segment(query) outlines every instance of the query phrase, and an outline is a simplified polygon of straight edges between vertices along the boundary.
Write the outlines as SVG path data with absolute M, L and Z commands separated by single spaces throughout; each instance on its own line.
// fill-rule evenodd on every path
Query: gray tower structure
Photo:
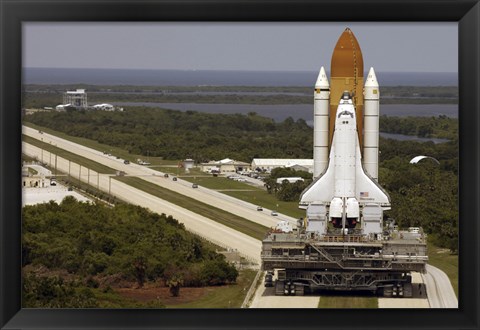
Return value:
M 87 103 L 87 94 L 84 89 L 78 89 L 75 91 L 68 91 L 64 93 L 63 100 L 63 104 L 66 105 L 70 104 L 72 106 L 76 108 L 87 108 L 88 104 Z

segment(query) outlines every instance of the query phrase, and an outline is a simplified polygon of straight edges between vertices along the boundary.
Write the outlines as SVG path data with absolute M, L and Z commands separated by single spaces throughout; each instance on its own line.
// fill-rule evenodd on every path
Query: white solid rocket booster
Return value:
M 313 152 L 314 164 L 313 179 L 318 178 L 327 168 L 329 157 L 328 153 L 329 121 L 330 88 L 324 67 L 322 65 L 315 85 L 314 100 L 314 148 Z
M 363 158 L 363 163 L 364 169 L 371 178 L 378 182 L 378 169 L 379 135 L 379 103 L 380 95 L 379 86 L 373 67 L 371 67 L 364 85 L 364 135 Z

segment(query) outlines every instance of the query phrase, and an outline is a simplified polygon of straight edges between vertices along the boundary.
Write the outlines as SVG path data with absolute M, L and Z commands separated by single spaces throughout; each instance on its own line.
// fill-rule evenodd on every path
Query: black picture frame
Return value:
M 328 0 L 324 1 L 304 0 L 222 0 L 140 0 L 104 1 L 74 0 L 0 0 L 1 28 L 0 160 L 1 256 L 0 281 L 0 325 L 2 329 L 205 329 L 346 329 L 479 329 L 479 223 L 480 119 L 480 5 L 477 0 L 401 0 L 382 1 Z M 237 22 L 270 21 L 390 21 L 403 22 L 426 21 L 434 22 L 443 21 L 458 22 L 459 40 L 459 121 L 460 143 L 459 184 L 460 190 L 459 309 L 422 310 L 418 309 L 348 310 L 301 310 L 255 309 L 218 310 L 206 309 L 179 310 L 97 309 L 21 309 L 21 229 L 21 168 L 21 76 L 22 22 L 29 21 L 233 21 Z

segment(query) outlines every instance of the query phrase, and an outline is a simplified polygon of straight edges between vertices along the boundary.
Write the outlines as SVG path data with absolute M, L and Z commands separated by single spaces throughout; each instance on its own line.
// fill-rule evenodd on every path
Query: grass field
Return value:
M 165 305 L 161 301 L 143 302 L 130 298 L 124 297 L 117 293 L 112 290 L 106 291 L 99 289 L 92 289 L 93 292 L 98 303 L 100 308 L 155 308 L 165 308 Z
M 458 255 L 454 254 L 451 254 L 449 250 L 437 247 L 430 243 L 429 242 L 428 247 L 429 264 L 438 268 L 445 272 L 449 278 L 454 290 L 458 299 Z

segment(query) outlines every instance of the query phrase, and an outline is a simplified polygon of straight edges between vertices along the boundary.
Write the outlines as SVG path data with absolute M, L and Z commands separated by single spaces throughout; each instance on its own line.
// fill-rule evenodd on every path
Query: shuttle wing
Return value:
M 329 162 L 326 171 L 307 187 L 302 194 L 300 198 L 300 205 L 307 205 L 313 202 L 329 202 L 333 199 L 334 185 L 334 166 L 333 162 L 334 158 L 334 147 L 332 143 L 332 147 L 330 153 Z
M 357 142 L 356 155 L 356 197 L 359 203 L 368 203 L 366 202 L 376 203 L 380 204 L 384 210 L 390 209 L 390 198 L 388 194 L 376 181 L 366 174 L 362 166 L 361 161 L 361 156 L 360 149 Z

